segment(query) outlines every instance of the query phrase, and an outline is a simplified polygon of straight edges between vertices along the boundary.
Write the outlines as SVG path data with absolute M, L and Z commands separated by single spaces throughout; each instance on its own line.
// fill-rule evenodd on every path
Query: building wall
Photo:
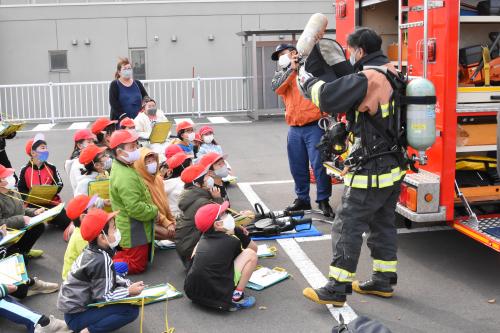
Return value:
M 242 52 L 243 39 L 235 34 L 240 31 L 247 30 L 303 29 L 311 13 L 320 12 L 327 14 L 331 21 L 329 28 L 334 28 L 334 22 L 332 1 L 265 0 L 247 1 L 238 0 L 226 1 L 188 1 L 92 3 L 51 4 L 18 5 L 21 0 L 0 0 L 0 84 L 36 83 L 49 81 L 56 82 L 100 81 L 112 79 L 118 57 L 128 56 L 130 48 L 146 48 L 146 79 L 182 78 L 191 77 L 194 66 L 196 76 L 206 77 L 239 76 L 243 75 Z M 49 72 L 49 50 L 68 50 L 68 72 Z M 214 41 L 207 40 L 210 33 L 216 37 Z M 173 35 L 177 36 L 177 42 L 170 42 Z M 90 45 L 84 45 L 84 39 L 90 39 Z M 78 46 L 72 46 L 72 40 L 78 40 Z

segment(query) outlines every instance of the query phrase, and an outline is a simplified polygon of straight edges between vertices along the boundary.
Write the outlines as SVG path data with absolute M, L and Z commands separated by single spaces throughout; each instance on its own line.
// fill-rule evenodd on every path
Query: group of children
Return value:
M 159 154 L 145 142 L 155 121 L 167 120 L 162 112 L 157 109 L 155 101 L 149 98 L 143 102 L 143 111 L 133 120 L 126 118 L 119 121 L 101 118 L 93 123 L 90 130 L 78 130 L 74 136 L 74 148 L 65 165 L 74 197 L 66 203 L 66 209 L 49 223 L 65 230 L 63 237 L 68 243 L 64 256 L 61 286 L 33 278 L 25 286 L 0 285 L 0 316 L 25 325 L 30 332 L 111 332 L 135 320 L 138 315 L 137 307 L 129 305 L 110 305 L 96 308 L 87 306 L 92 303 L 115 300 L 140 294 L 144 287 L 143 281 L 133 283 L 124 276 L 143 272 L 152 260 L 153 246 L 172 241 L 186 270 L 185 293 L 193 301 L 209 307 L 232 311 L 253 306 L 255 298 L 244 296 L 244 289 L 257 263 L 257 247 L 244 228 L 236 226 L 233 216 L 228 212 L 229 200 L 226 189 L 230 169 L 223 155 L 221 146 L 215 141 L 213 128 L 204 125 L 196 134 L 192 122 L 177 123 L 175 139 L 164 143 L 165 151 Z M 13 180 L 14 170 L 0 165 L 0 224 L 15 229 L 22 229 L 29 221 L 29 216 L 37 215 L 61 202 L 59 194 L 64 185 L 56 167 L 48 162 L 49 149 L 43 135 L 37 135 L 25 145 L 30 158 L 19 174 L 19 181 Z M 54 292 L 59 290 L 57 306 L 64 315 L 64 321 L 37 313 L 22 306 L 12 296 L 19 298 L 32 294 Z M 26 262 L 42 255 L 43 251 L 31 248 L 44 231 L 44 223 L 26 231 L 19 241 L 5 249 L 5 255 L 17 253 L 24 255 Z M 57 194 L 40 207 L 35 207 L 27 201 L 27 195 L 33 185 L 57 185 Z M 90 196 L 89 183 L 101 180 L 109 181 L 109 197 Z M 18 290 L 24 288 L 24 296 Z M 16 311 L 21 306 L 25 311 Z

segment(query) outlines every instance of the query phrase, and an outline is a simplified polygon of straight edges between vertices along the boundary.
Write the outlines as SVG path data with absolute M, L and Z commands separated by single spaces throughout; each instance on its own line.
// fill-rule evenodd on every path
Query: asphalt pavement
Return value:
M 402 228 L 399 235 L 398 270 L 399 278 L 395 296 L 390 300 L 354 294 L 348 298 L 348 304 L 354 313 L 379 320 L 394 332 L 500 332 L 499 306 L 496 301 L 500 301 L 500 255 L 456 231 L 433 228 L 407 230 Z M 220 313 L 196 306 L 186 297 L 169 301 L 167 314 L 170 327 L 175 327 L 175 332 L 187 333 L 208 332 L 329 332 L 336 323 L 334 317 L 339 311 L 330 312 L 327 307 L 310 302 L 302 296 L 302 289 L 313 281 L 322 281 L 326 275 L 331 258 L 330 224 L 326 221 L 315 221 L 313 225 L 325 235 L 310 241 L 287 243 L 298 250 L 291 252 L 275 241 L 263 242 L 278 247 L 277 257 L 260 260 L 259 265 L 285 268 L 291 275 L 290 279 L 262 291 L 246 291 L 258 299 L 255 308 L 233 313 Z M 293 201 L 294 193 L 286 155 L 287 128 L 282 118 L 263 120 L 249 124 L 241 123 L 214 125 L 216 138 L 221 143 L 241 186 L 232 186 L 229 191 L 232 206 L 237 209 L 249 209 L 256 200 L 275 210 L 282 209 Z M 46 251 L 42 258 L 30 261 L 28 268 L 29 274 L 50 282 L 59 282 L 66 243 L 62 240 L 62 232 L 48 227 L 45 233 L 35 247 Z M 144 274 L 129 277 L 134 281 L 143 280 L 150 285 L 168 281 L 182 292 L 185 272 L 174 250 L 157 251 L 153 263 Z M 61 193 L 64 200 L 71 199 L 69 182 L 63 166 L 72 149 L 72 130 L 59 129 L 45 132 L 50 152 L 50 162 L 56 164 L 67 185 Z M 165 326 L 166 302 L 145 306 L 143 333 L 164 332 Z M 16 138 L 7 142 L 7 152 L 15 168 L 19 170 L 28 159 L 24 151 L 25 142 L 36 133 L 28 131 L 17 134 Z M 40 312 L 62 318 L 62 314 L 56 309 L 57 294 L 30 296 L 21 302 Z M 365 244 L 358 267 L 358 277 L 362 279 L 369 277 L 371 269 L 371 260 Z M 0 319 L 0 333 L 23 332 L 22 328 Z M 343 189 L 343 185 L 334 185 L 331 204 L 337 206 Z M 140 332 L 140 319 L 123 328 L 119 332 Z M 312 184 L 311 195 L 314 201 L 316 188 Z

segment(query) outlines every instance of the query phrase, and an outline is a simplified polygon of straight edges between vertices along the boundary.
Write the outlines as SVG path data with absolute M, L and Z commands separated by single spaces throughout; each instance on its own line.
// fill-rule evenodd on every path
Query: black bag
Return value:
M 342 315 L 340 315 L 340 323 L 332 329 L 332 333 L 392 333 L 389 329 L 379 322 L 370 318 L 362 316 L 358 317 L 354 320 L 349 323 L 350 324 L 345 324 Z
M 479 15 L 483 15 L 487 16 L 494 15 L 500 15 L 500 0 L 490 0 L 486 1 L 481 1 L 477 4 L 477 8 Z

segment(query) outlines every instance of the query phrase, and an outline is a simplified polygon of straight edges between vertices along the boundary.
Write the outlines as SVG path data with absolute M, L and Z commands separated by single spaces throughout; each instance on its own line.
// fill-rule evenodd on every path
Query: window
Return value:
M 67 56 L 67 50 L 52 50 L 54 51 L 49 51 L 49 59 L 50 71 L 68 71 Z
M 146 78 L 145 52 L 145 49 L 130 49 L 130 58 L 131 64 L 133 68 L 133 74 L 135 79 L 141 80 L 145 80 Z

